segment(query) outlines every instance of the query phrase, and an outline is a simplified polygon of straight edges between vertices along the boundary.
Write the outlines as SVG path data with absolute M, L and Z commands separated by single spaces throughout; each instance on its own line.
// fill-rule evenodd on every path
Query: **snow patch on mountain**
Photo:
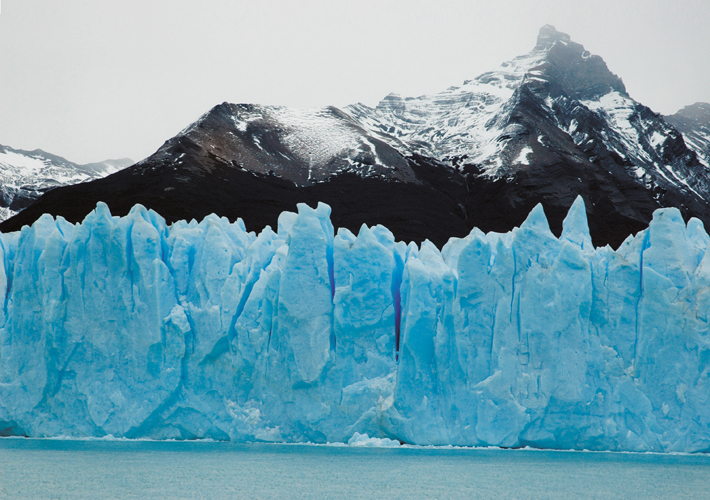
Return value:
M 665 117 L 666 121 L 678 129 L 683 135 L 686 145 L 697 154 L 700 161 L 710 170 L 710 103 L 699 102 L 679 110 L 676 114 Z
M 635 115 L 636 102 L 631 99 L 615 91 L 607 94 L 596 100 L 581 101 L 581 103 L 591 110 L 601 115 L 612 130 L 618 133 L 622 140 L 622 142 L 629 150 L 638 149 L 640 135 L 638 130 L 633 126 L 632 121 Z M 623 155 L 627 154 L 625 150 L 617 150 L 616 152 Z M 647 155 L 646 159 L 650 160 Z
M 360 140 L 361 134 L 340 117 L 334 116 L 333 111 L 327 108 L 301 109 L 281 107 L 277 108 L 266 108 L 273 119 L 282 125 L 283 143 L 293 151 L 297 153 L 301 160 L 306 162 L 310 165 L 322 166 L 341 154 L 357 149 L 361 144 Z
M 528 146 L 524 146 L 521 150 L 518 156 L 514 162 L 521 165 L 530 165 L 530 156 L 533 152 L 532 148 Z

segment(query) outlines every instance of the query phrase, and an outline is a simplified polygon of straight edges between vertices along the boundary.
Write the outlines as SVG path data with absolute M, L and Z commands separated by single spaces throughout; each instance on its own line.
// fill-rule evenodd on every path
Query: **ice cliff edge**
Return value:
M 113 217 L 102 203 L 77 226 L 46 215 L 20 232 L 0 234 L 0 435 L 55 436 L 121 436 L 131 438 L 208 438 L 242 441 L 348 441 L 356 432 L 419 444 L 522 446 L 607 450 L 710 451 L 710 239 L 697 218 L 685 223 L 676 209 L 657 210 L 648 229 L 628 238 L 617 250 L 591 245 L 584 204 L 579 197 L 568 213 L 560 239 L 551 234 L 541 205 L 535 208 L 522 226 L 506 234 L 473 232 L 464 239 L 452 238 L 441 251 L 426 241 L 421 247 L 396 241 L 383 226 L 334 233 L 327 204 L 281 215 L 276 233 L 268 227 L 258 235 L 217 216 L 169 225 L 156 213 L 137 206 L 125 217 Z

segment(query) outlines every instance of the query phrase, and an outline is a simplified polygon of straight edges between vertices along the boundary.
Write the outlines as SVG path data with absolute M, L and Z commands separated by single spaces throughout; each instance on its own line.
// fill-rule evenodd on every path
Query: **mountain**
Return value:
M 701 161 L 707 166 L 710 166 L 710 103 L 701 103 L 699 102 L 681 109 L 673 115 L 663 117 L 667 122 L 672 125 L 683 134 L 685 141 L 689 148 L 696 152 Z
M 365 222 L 391 225 L 399 239 L 422 240 L 427 237 L 441 246 L 453 235 L 462 236 L 469 232 L 460 202 L 466 198 L 466 186 L 462 174 L 433 160 L 415 155 L 405 157 L 406 149 L 398 150 L 358 125 L 350 116 L 334 108 L 298 111 L 274 107 L 230 104 L 225 103 L 215 107 L 175 137 L 167 141 L 155 154 L 131 167 L 99 180 L 62 188 L 48 193 L 27 210 L 0 225 L 2 232 L 18 230 L 44 213 L 60 215 L 73 222 L 81 221 L 100 201 L 105 201 L 116 215 L 126 214 L 137 203 L 156 210 L 169 222 L 202 218 L 214 212 L 234 220 L 241 216 L 249 230 L 260 230 L 268 224 L 275 228 L 280 212 L 295 209 L 296 203 L 305 202 L 315 206 L 320 200 L 333 205 L 333 222 L 356 231 Z
M 132 164 L 132 160 L 126 158 L 82 165 L 71 162 L 63 158 L 43 151 L 39 149 L 32 151 L 19 150 L 6 146 L 0 145 L 0 220 L 4 220 L 14 215 L 31 204 L 44 193 L 59 186 L 70 185 L 104 177 Z
M 708 170 L 686 146 L 681 135 L 660 116 L 630 97 L 621 79 L 612 73 L 600 57 L 592 55 L 551 26 L 541 28 L 536 47 L 530 53 L 503 64 L 496 70 L 435 95 L 403 99 L 391 94 L 374 109 L 361 105 L 351 106 L 348 110 L 369 128 L 388 132 L 421 154 L 433 157 L 445 164 L 466 172 L 470 195 L 487 199 L 476 208 L 487 212 L 476 226 L 490 230 L 503 231 L 522 222 L 525 213 L 538 202 L 543 202 L 554 231 L 559 234 L 562 218 L 578 193 L 587 201 L 593 240 L 598 244 L 610 243 L 616 247 L 629 233 L 642 229 L 658 206 L 678 206 L 686 216 L 695 215 L 708 222 L 708 197 L 710 193 Z
M 101 201 L 106 201 L 114 214 L 125 215 L 136 202 L 160 212 L 168 222 L 203 217 L 213 212 L 233 220 L 240 216 L 251 231 L 275 225 L 279 214 L 301 202 L 330 204 L 334 224 L 356 231 L 362 223 L 387 225 L 398 239 L 420 241 L 428 239 L 441 247 L 450 237 L 467 235 L 473 227 L 501 233 L 521 224 L 534 205 L 542 202 L 554 233 L 560 235 L 562 220 L 578 194 L 586 201 L 594 244 L 618 246 L 630 234 L 647 227 L 655 208 L 677 206 L 686 219 L 693 215 L 710 224 L 710 171 L 696 151 L 689 149 L 681 132 L 657 113 L 631 99 L 621 79 L 610 71 L 601 59 L 550 26 L 544 26 L 532 51 L 472 80 L 434 95 L 406 98 L 391 94 L 374 108 L 359 104 L 346 107 L 297 110 L 282 107 L 222 103 L 163 145 L 155 154 L 131 167 L 100 180 L 53 190 L 24 212 L 0 225 L 2 231 L 17 230 L 46 212 L 79 222 Z

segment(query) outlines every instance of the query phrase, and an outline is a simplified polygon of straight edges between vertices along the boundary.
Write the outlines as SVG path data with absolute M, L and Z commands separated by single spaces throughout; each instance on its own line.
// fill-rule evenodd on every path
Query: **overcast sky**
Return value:
M 390 92 L 413 96 L 440 91 L 496 67 L 501 62 L 532 50 L 540 27 L 550 23 L 605 60 L 612 71 L 622 77 L 631 96 L 665 115 L 698 101 L 710 101 L 710 0 L 556 0 L 544 1 L 506 0 L 491 1 L 293 0 L 0 0 L 0 144 L 23 149 L 42 149 L 80 163 L 120 157 L 142 159 L 214 105 L 226 101 L 309 107 L 363 102 L 372 106 Z

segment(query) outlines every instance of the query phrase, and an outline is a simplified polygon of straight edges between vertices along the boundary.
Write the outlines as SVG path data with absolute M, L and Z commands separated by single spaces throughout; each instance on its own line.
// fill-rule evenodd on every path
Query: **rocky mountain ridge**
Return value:
M 665 120 L 683 134 L 686 143 L 689 148 L 696 152 L 701 162 L 710 167 L 710 103 L 699 102 L 685 107 L 673 115 L 665 116 Z
M 118 215 L 126 214 L 136 202 L 156 210 L 169 221 L 204 217 L 212 212 L 234 219 L 241 217 L 250 231 L 276 225 L 277 215 L 301 202 L 325 202 L 333 207 L 333 224 L 357 231 L 361 224 L 385 224 L 400 239 L 419 241 L 428 239 L 441 246 L 452 236 L 465 236 L 474 226 L 486 231 L 504 232 L 521 223 L 537 203 L 543 204 L 553 231 L 559 234 L 564 216 L 578 194 L 585 198 L 594 244 L 615 246 L 647 225 L 655 208 L 677 206 L 686 218 L 694 216 L 710 224 L 710 171 L 696 140 L 686 143 L 682 133 L 663 118 L 630 97 L 621 79 L 608 69 L 604 61 L 550 26 L 544 26 L 532 51 L 472 80 L 434 95 L 406 98 L 390 94 L 375 109 L 357 103 L 342 110 L 332 107 L 300 111 L 283 107 L 225 103 L 218 105 L 161 147 L 154 155 L 105 179 L 51 191 L 28 210 L 0 226 L 0 231 L 16 230 L 47 212 L 78 222 L 102 200 Z

